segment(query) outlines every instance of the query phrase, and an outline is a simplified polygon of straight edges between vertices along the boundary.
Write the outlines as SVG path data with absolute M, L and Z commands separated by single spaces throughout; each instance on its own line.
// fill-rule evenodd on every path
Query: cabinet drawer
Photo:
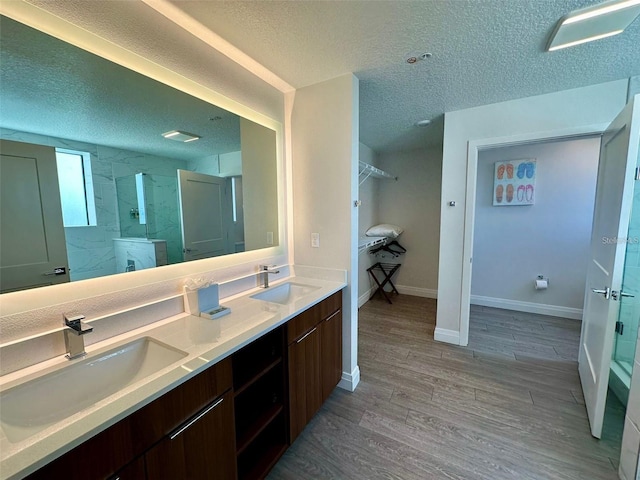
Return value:
M 81 480 L 106 478 L 118 471 L 186 420 L 198 412 L 232 386 L 231 358 L 227 358 L 174 389 L 70 451 L 29 476 L 28 480 L 41 479 L 64 478 L 68 480 Z
M 290 344 L 297 340 L 319 323 L 341 308 L 342 302 L 342 291 L 339 291 L 290 320 L 287 325 L 287 343 Z
M 324 320 L 331 315 L 342 308 L 342 291 L 340 291 L 335 293 L 323 301 L 318 305 L 319 315 L 319 321 Z
M 229 391 L 224 395 L 209 405 L 195 417 L 175 431 L 147 452 L 145 456 L 148 480 L 181 479 L 234 480 L 237 478 L 235 455 L 235 438 L 233 420 L 234 413 L 232 393 Z
M 151 445 L 172 431 L 189 418 L 197 413 L 205 407 L 214 399 L 232 387 L 232 380 L 231 359 L 227 358 L 206 370 L 182 385 L 175 388 L 129 417 L 133 448 L 136 455 L 144 452 Z
M 287 343 L 291 344 L 297 340 L 318 324 L 318 310 L 319 306 L 316 305 L 301 313 L 289 321 L 287 325 Z

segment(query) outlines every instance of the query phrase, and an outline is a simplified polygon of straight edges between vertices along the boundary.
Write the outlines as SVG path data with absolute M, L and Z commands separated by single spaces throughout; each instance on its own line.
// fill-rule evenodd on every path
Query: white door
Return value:
M 0 293 L 60 283 L 69 282 L 68 264 L 56 164 L 55 148 L 50 147 L 0 140 Z
M 188 261 L 217 256 L 230 253 L 229 244 L 228 226 L 231 218 L 231 208 L 227 193 L 227 182 L 224 178 L 182 170 L 178 170 L 178 187 L 182 228 L 184 261 Z
M 633 99 L 612 123 L 602 137 L 592 235 L 579 354 L 579 371 L 591 428 L 592 435 L 597 438 L 601 436 L 615 328 L 619 310 L 618 303 L 622 281 L 626 244 L 633 194 L 635 171 L 638 161 L 640 109 L 640 94 Z

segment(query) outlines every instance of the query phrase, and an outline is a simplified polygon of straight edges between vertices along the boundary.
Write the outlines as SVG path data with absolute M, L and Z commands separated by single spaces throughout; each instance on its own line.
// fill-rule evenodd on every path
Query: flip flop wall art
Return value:
M 497 162 L 494 166 L 493 206 L 513 206 L 530 205 L 534 204 L 535 196 L 536 159 L 519 159 Z

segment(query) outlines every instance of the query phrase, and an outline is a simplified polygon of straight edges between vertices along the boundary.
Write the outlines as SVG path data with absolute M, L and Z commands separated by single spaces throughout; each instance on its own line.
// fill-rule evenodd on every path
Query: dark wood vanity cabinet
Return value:
M 236 478 L 235 445 L 233 398 L 232 390 L 228 390 L 225 394 L 214 401 L 193 418 L 166 437 L 144 455 L 146 466 L 146 476 L 147 480 L 188 479 L 227 480 Z
M 289 368 L 290 431 L 290 443 L 294 441 L 320 407 L 322 403 L 322 393 L 320 359 L 320 348 L 321 342 L 319 329 L 317 325 L 288 346 Z
M 320 323 L 321 355 L 321 365 L 322 403 L 324 403 L 340 381 L 342 377 L 342 310 L 340 309 L 327 317 Z
M 282 326 L 256 340 L 232 355 L 236 438 L 236 454 L 239 479 L 259 479 L 264 477 L 282 455 L 288 446 L 287 427 L 287 389 L 285 343 L 285 327 Z
M 162 445 L 170 435 L 196 418 L 218 399 L 228 397 L 232 384 L 231 359 L 227 358 L 177 387 L 58 458 L 26 478 L 30 480 L 48 480 L 62 478 L 69 480 L 114 479 L 129 479 L 142 480 L 147 478 L 148 463 L 144 457 L 155 445 Z M 233 402 L 229 398 L 224 406 L 226 414 L 212 423 L 225 430 L 233 448 Z M 217 460 L 216 468 L 226 471 L 235 471 L 235 457 L 231 455 Z M 203 443 L 200 448 L 207 449 L 210 457 L 218 457 L 216 449 L 221 448 L 218 443 L 206 445 Z M 189 478 L 199 479 L 214 478 L 194 473 Z M 199 427 L 194 423 L 192 432 L 198 431 Z M 223 478 L 233 479 L 235 474 Z M 149 478 L 171 478 L 165 476 Z M 209 421 L 209 415 L 202 419 Z
M 262 479 L 304 428 L 340 380 L 342 368 L 342 293 L 338 292 L 192 378 L 28 476 L 29 480 L 47 480 L 62 478 L 69 480 L 157 480 L 172 479 L 209 480 Z
M 112 480 L 141 480 L 146 479 L 146 469 L 144 456 L 140 456 L 117 472 L 109 479 Z
M 294 441 L 339 382 L 342 370 L 342 293 L 338 292 L 294 318 L 287 324 L 288 342 L 288 355 L 290 419 L 290 443 Z

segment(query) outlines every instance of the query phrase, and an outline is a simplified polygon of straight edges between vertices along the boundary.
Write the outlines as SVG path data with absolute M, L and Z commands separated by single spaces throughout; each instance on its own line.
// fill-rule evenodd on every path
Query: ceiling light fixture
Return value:
M 626 27 L 631 24 L 640 13 L 640 0 L 612 0 L 598 5 L 574 11 L 562 18 L 556 25 L 547 45 L 547 51 L 553 51 L 605 38 L 613 36 L 623 32 Z
M 195 141 L 201 138 L 200 136 L 176 130 L 174 130 L 162 134 L 163 137 L 167 139 L 185 143 Z
M 417 127 L 426 127 L 430 125 L 431 124 L 431 120 L 426 119 L 424 120 L 416 121 L 414 125 Z

